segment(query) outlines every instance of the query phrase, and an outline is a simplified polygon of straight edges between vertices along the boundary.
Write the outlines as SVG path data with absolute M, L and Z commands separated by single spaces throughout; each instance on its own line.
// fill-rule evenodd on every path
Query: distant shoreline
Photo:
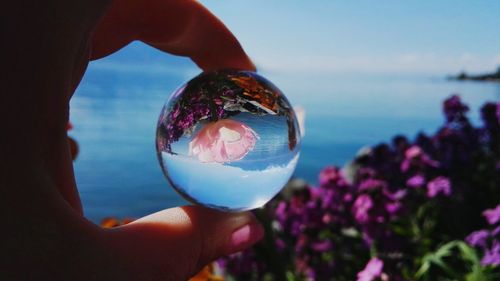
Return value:
M 466 81 L 475 81 L 496 82 L 500 82 L 500 66 L 495 73 L 484 74 L 476 75 L 472 75 L 468 74 L 465 72 L 461 72 L 460 74 L 452 76 L 451 75 L 447 77 L 449 80 Z

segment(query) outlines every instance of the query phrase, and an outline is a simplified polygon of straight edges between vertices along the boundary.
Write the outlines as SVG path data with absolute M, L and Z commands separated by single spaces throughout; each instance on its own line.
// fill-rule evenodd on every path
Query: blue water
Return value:
M 172 153 L 162 150 L 160 157 L 171 184 L 190 201 L 222 210 L 240 211 L 254 209 L 262 206 L 274 197 L 287 182 L 292 175 L 297 163 L 300 142 L 293 150 L 289 150 L 289 138 L 287 120 L 286 116 L 274 115 L 258 115 L 245 112 L 240 112 L 239 114 L 223 120 L 231 120 L 249 126 L 257 138 L 255 144 L 244 157 L 235 161 L 230 161 L 223 163 L 201 161 L 196 156 L 190 155 L 189 150 L 192 145 L 193 136 L 186 136 L 182 137 L 171 145 Z M 204 125 L 200 122 L 193 133 L 194 137 L 199 134 Z M 205 126 L 217 126 L 215 122 Z M 218 130 L 211 127 L 212 132 Z
M 162 152 L 163 158 L 163 162 L 167 168 L 169 177 L 172 181 L 179 192 L 194 202 L 221 210 L 240 211 L 254 209 L 262 206 L 274 197 L 286 183 L 292 174 L 297 162 L 298 154 L 289 162 L 282 165 L 276 165 L 276 163 L 263 160 L 253 163 L 259 166 L 267 163 L 268 167 L 258 170 L 244 169 L 230 165 L 222 165 L 218 163 L 202 163 L 192 158 L 185 157 Z
M 69 134 L 80 144 L 80 154 L 75 163 L 75 172 L 86 216 L 95 222 L 106 216 L 137 217 L 166 208 L 187 203 L 167 183 L 159 166 L 155 149 L 155 132 L 158 115 L 167 98 L 177 87 L 200 71 L 188 60 L 162 54 L 139 44 L 133 44 L 115 55 L 91 64 L 71 103 L 71 118 L 74 128 Z M 479 124 L 478 108 L 486 101 L 500 101 L 500 84 L 446 81 L 443 77 L 400 75 L 308 74 L 267 72 L 263 69 L 262 74 L 275 83 L 287 96 L 292 104 L 304 106 L 306 113 L 306 133 L 302 143 L 302 150 L 295 175 L 313 183 L 317 182 L 317 173 L 326 165 L 342 165 L 354 156 L 358 150 L 364 146 L 390 140 L 394 134 L 403 134 L 413 138 L 420 130 L 432 134 L 442 122 L 441 101 L 452 93 L 458 93 L 471 108 L 470 117 L 474 123 Z

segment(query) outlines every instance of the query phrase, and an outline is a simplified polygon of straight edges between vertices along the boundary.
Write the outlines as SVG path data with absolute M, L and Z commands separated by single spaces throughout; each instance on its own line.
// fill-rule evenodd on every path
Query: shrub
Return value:
M 379 280 L 493 280 L 500 277 L 500 244 L 499 240 L 500 200 L 500 103 L 486 103 L 481 109 L 483 127 L 474 127 L 467 117 L 468 107 L 454 94 L 443 103 L 445 123 L 432 137 L 421 133 L 412 141 L 403 136 L 395 136 L 390 144 L 383 144 L 367 149 L 343 169 L 327 166 L 319 175 L 319 185 L 315 187 L 302 183 L 292 182 L 286 190 L 263 209 L 255 212 L 266 228 L 266 238 L 253 248 L 220 260 L 219 265 L 224 269 L 229 280 Z

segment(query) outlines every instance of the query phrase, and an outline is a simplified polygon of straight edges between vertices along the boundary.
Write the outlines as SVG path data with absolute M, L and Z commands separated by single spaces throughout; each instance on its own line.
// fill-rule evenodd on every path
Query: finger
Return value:
M 251 213 L 224 213 L 197 206 L 190 206 L 165 210 L 140 219 L 128 225 L 110 230 L 108 239 L 117 251 L 116 256 L 121 258 L 126 265 L 128 276 L 135 276 L 137 280 L 186 280 L 191 276 L 195 274 L 205 265 L 218 257 L 240 251 L 261 239 L 263 235 L 263 230 Z
M 202 70 L 211 70 L 227 68 L 232 68 L 250 70 L 255 70 L 255 67 L 243 50 L 238 41 L 224 25 L 224 24 L 199 3 L 195 1 L 179 0 L 149 0 L 145 1 L 129 0 L 116 0 L 102 20 L 93 37 L 92 59 L 96 59 L 110 54 L 118 50 L 134 40 L 140 40 L 163 51 L 178 55 L 190 57 Z

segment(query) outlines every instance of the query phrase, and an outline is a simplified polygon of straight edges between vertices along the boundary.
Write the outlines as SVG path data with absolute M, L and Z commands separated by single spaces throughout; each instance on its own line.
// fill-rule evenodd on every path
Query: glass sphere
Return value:
M 260 207 L 269 201 L 280 191 L 290 178 L 298 161 L 300 146 L 300 134 L 296 116 L 289 102 L 279 89 L 269 81 L 254 72 L 226 70 L 202 73 L 182 86 L 174 92 L 161 111 L 157 127 L 156 146 L 161 167 L 168 180 L 177 192 L 193 203 L 225 211 L 242 211 Z

